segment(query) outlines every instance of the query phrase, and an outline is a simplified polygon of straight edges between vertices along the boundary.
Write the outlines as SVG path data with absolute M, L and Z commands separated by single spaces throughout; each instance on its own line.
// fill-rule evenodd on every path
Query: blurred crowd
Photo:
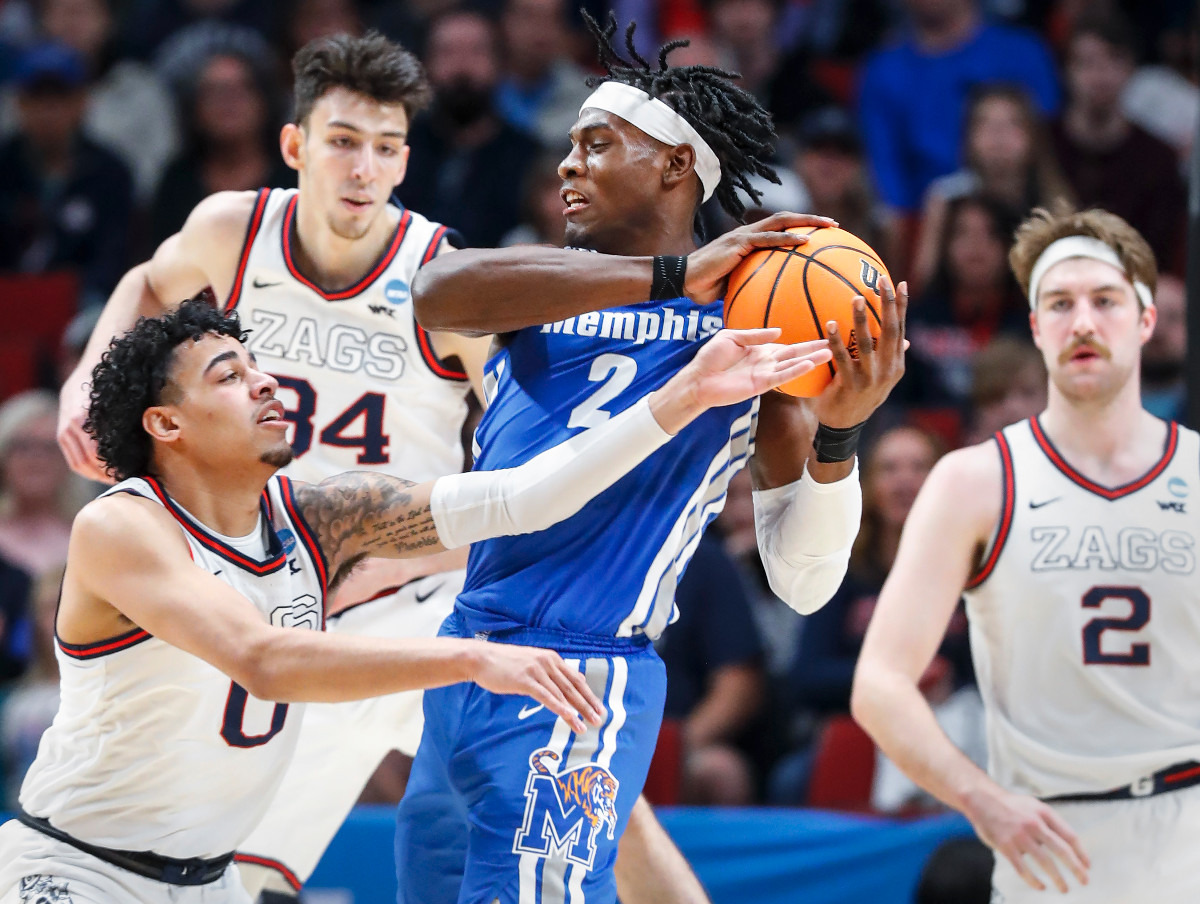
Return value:
M 669 675 L 668 716 L 646 793 L 661 802 L 835 806 L 907 813 L 934 806 L 872 748 L 847 717 L 852 673 L 861 640 L 917 490 L 940 454 L 1041 410 L 1046 378 L 1040 355 L 1030 343 L 1025 303 L 1006 263 L 1012 229 L 1035 206 L 1064 202 L 1113 210 L 1141 231 L 1159 256 L 1158 327 L 1142 361 L 1146 405 L 1162 418 L 1183 416 L 1185 165 L 1200 118 L 1200 11 L 1188 0 L 613 0 L 619 21 L 637 20 L 634 43 L 650 59 L 666 39 L 689 38 L 671 60 L 731 69 L 776 117 L 778 185 L 763 181 L 756 212 L 789 209 L 829 215 L 876 247 L 894 276 L 911 282 L 909 368 L 894 397 L 872 423 L 862 459 L 864 522 L 845 583 L 827 607 L 804 619 L 769 593 L 758 558 L 748 475 L 740 475 L 679 589 L 680 619 L 660 642 Z M 412 124 L 410 167 L 396 197 L 427 216 L 455 227 L 472 246 L 563 242 L 557 167 L 596 58 L 575 5 L 556 0 L 0 0 L 0 308 L 11 327 L 0 340 L 0 762 L 8 803 L 58 702 L 52 621 L 72 515 L 94 490 L 71 477 L 55 443 L 56 383 L 74 362 L 106 298 L 124 272 L 178 230 L 194 205 L 210 192 L 296 184 L 278 151 L 278 130 L 290 115 L 290 55 L 321 34 L 377 29 L 419 53 L 436 93 L 432 107 Z M 985 753 L 964 617 L 958 616 L 922 685 L 949 736 L 979 760 Z M 709 236 L 734 225 L 707 208 L 701 220 Z M 608 13 L 600 0 L 583 0 L 595 17 Z

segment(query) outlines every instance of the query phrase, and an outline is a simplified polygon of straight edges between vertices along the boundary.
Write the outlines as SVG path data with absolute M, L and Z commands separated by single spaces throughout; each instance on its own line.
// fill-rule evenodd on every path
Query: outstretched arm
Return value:
M 316 532 L 336 580 L 364 556 L 397 557 L 431 553 L 495 536 L 535 532 L 573 515 L 708 408 L 746 400 L 830 360 L 824 341 L 788 346 L 770 344 L 778 330 L 723 331 L 703 347 L 696 357 L 664 386 L 605 424 L 584 432 L 514 468 L 454 475 L 419 485 L 377 473 L 350 472 L 314 485 L 299 485 L 296 496 L 303 515 Z
M 412 285 L 413 308 L 421 325 L 429 330 L 444 330 L 473 334 L 502 333 L 611 307 L 645 302 L 650 296 L 653 273 L 653 258 L 590 253 L 577 250 L 522 246 L 504 249 L 473 249 L 440 256 L 420 269 Z M 698 303 L 710 303 L 723 295 L 727 276 L 746 255 L 761 248 L 801 245 L 807 237 L 782 231 L 792 227 L 836 225 L 831 219 L 781 212 L 754 224 L 737 228 L 688 255 L 684 294 Z

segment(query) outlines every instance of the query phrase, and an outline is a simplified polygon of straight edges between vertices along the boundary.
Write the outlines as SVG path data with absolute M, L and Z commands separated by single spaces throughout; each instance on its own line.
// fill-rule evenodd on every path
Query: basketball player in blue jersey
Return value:
M 447 639 L 384 640 L 322 633 L 324 595 L 365 555 L 399 557 L 440 551 L 505 531 L 537 531 L 570 514 L 711 406 L 732 405 L 830 360 L 827 348 L 765 344 L 773 331 L 727 332 L 687 369 L 628 413 L 507 472 L 455 475 L 420 484 L 374 473 L 348 472 L 313 486 L 276 475 L 293 457 L 275 379 L 258 369 L 236 315 L 226 316 L 195 299 L 159 319 L 144 319 L 111 347 L 94 371 L 88 428 L 117 485 L 82 511 L 74 526 L 56 625 L 62 681 L 62 705 L 21 788 L 21 817 L 0 827 L 0 902 L 247 902 L 232 854 L 269 805 L 297 741 L 303 701 L 355 699 L 466 680 L 553 711 L 579 732 L 604 723 L 604 712 L 576 666 L 548 650 Z
M 882 291 L 883 332 L 879 343 L 852 360 L 836 328 L 829 332 L 838 377 L 810 409 L 794 399 L 766 398 L 711 412 L 681 435 L 677 446 L 650 459 L 580 512 L 527 542 L 479 542 L 470 552 L 466 584 L 443 635 L 545 645 L 578 662 L 611 714 L 603 727 L 574 739 L 564 722 L 538 705 L 513 705 L 477 687 L 425 694 L 426 729 L 400 810 L 396 848 L 403 904 L 425 901 L 457 842 L 467 853 L 459 903 L 613 902 L 615 849 L 645 778 L 662 714 L 665 676 L 651 642 L 673 619 L 675 588 L 701 533 L 722 506 L 729 478 L 754 455 L 760 546 L 774 588 L 795 608 L 808 612 L 825 603 L 844 575 L 861 503 L 854 460 L 855 441 L 863 422 L 886 396 L 903 371 L 903 298 L 887 287 Z M 753 174 L 770 172 L 763 159 L 775 134 L 766 113 L 721 72 L 702 67 L 656 67 L 622 60 L 611 44 L 615 23 L 602 32 L 593 24 L 609 75 L 585 104 L 571 133 L 572 151 L 561 165 L 568 243 L 586 251 L 536 248 L 457 252 L 424 268 L 413 286 L 418 318 L 430 330 L 507 333 L 488 367 L 489 407 L 477 432 L 477 469 L 508 468 L 582 429 L 604 423 L 685 366 L 722 325 L 720 299 L 726 275 L 746 253 L 797 219 L 783 214 L 736 231 L 697 251 L 693 227 L 700 203 L 714 194 L 733 216 L 743 212 L 736 193 Z M 865 309 L 860 298 L 855 316 L 858 335 L 866 335 Z
M 166 240 L 151 260 L 131 270 L 114 292 L 79 366 L 63 387 L 59 443 L 75 471 L 103 478 L 92 440 L 81 428 L 87 413 L 87 379 L 110 338 L 132 327 L 138 315 L 158 315 L 208 286 L 220 308 L 238 311 L 252 332 L 248 345 L 263 368 L 278 378 L 297 456 L 286 473 L 312 482 L 354 468 L 426 480 L 459 471 L 463 460 L 460 437 L 470 385 L 480 386 L 489 340 L 444 333 L 429 336 L 415 324 L 406 292 L 420 266 L 447 250 L 446 228 L 387 200 L 406 172 L 408 125 L 430 95 L 419 65 L 411 54 L 376 34 L 357 38 L 342 35 L 311 42 L 295 56 L 295 121 L 281 130 L 281 154 L 298 172 L 298 191 L 219 192 L 198 205 L 179 234 Z M 307 877 L 380 760 L 392 748 L 413 753 L 420 733 L 420 703 L 411 693 L 342 706 L 312 707 L 278 802 L 243 851 L 244 877 L 254 889 L 268 884 L 290 898 Z M 399 563 L 373 561 L 342 584 L 329 610 L 331 631 L 381 637 L 432 636 L 462 587 L 463 550 Z M 640 843 L 623 856 L 622 877 L 677 892 L 680 904 L 702 900 L 700 888 L 644 803 L 633 814 Z M 661 892 L 644 898 L 626 881 L 622 886 L 629 904 L 660 904 Z M 328 763 L 335 756 L 339 767 L 331 778 Z
M 1082 213 L 1038 211 L 1019 228 L 1009 261 L 1029 300 L 1031 329 L 1049 371 L 1048 406 L 1039 416 L 1004 428 L 992 440 L 950 453 L 935 467 L 916 499 L 862 648 L 852 698 L 853 713 L 889 757 L 923 788 L 968 817 L 980 838 L 996 851 L 992 900 L 998 904 L 1052 900 L 1079 904 L 1182 903 L 1200 900 L 1195 841 L 1200 833 L 1200 605 L 1196 577 L 1200 516 L 1191 497 L 1200 487 L 1200 436 L 1143 409 L 1139 385 L 1141 350 L 1155 328 L 1156 261 L 1143 236 L 1114 214 L 1091 209 Z M 978 685 L 985 704 L 989 753 L 986 775 L 949 742 L 917 687 L 960 597 L 965 597 Z

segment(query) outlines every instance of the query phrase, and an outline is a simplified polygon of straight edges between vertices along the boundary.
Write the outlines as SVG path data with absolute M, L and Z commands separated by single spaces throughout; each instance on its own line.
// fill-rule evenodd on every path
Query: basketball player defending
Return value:
M 378 35 L 318 39 L 295 57 L 295 123 L 283 127 L 282 156 L 298 173 L 299 191 L 221 192 L 199 204 L 180 233 L 164 242 L 152 260 L 130 271 L 113 294 L 77 371 L 64 383 L 60 443 L 74 469 L 87 476 L 104 477 L 90 438 L 81 428 L 87 413 L 86 381 L 111 337 L 130 329 L 139 314 L 154 316 L 209 285 L 224 310 L 238 310 L 251 333 L 247 346 L 278 381 L 297 456 L 286 473 L 313 482 L 352 469 L 370 469 L 426 481 L 459 471 L 463 461 L 461 437 L 469 375 L 478 390 L 490 339 L 426 333 L 414 322 L 408 290 L 419 267 L 447 248 L 445 227 L 387 203 L 392 189 L 405 177 L 408 123 L 426 102 L 430 92 L 415 57 Z M 239 858 L 247 886 L 292 895 L 311 872 L 380 761 L 392 748 L 414 755 L 422 727 L 419 690 L 350 704 L 310 706 L 292 766 L 269 812 Z M 328 627 L 339 632 L 381 637 L 434 636 L 463 584 L 465 558 L 461 551 L 357 572 L 337 593 Z M 702 890 L 643 802 L 633 814 L 640 843 L 622 855 L 622 892 L 631 904 L 704 901 Z M 796 236 L 767 233 L 740 240 L 745 254 L 754 244 L 796 244 Z M 711 264 L 726 273 L 739 258 L 727 256 Z M 825 222 L 795 215 L 786 226 Z
M 337 701 L 460 682 L 472 682 L 558 713 L 576 732 L 603 724 L 605 714 L 577 666 L 547 650 L 444 639 L 387 640 L 321 633 L 325 593 L 365 555 L 401 557 L 460 546 L 498 533 L 539 531 L 574 512 L 711 406 L 736 404 L 830 359 L 828 349 L 764 344 L 774 331 L 726 332 L 682 373 L 624 415 L 570 440 L 522 467 L 502 472 L 454 475 L 420 484 L 369 472 L 348 472 L 313 485 L 274 474 L 293 457 L 275 379 L 257 368 L 238 319 L 195 299 L 159 319 L 145 319 L 112 346 L 93 373 L 89 430 L 98 440 L 99 454 L 119 483 L 83 510 L 74 525 L 56 625 L 62 684 L 61 706 L 22 785 L 20 818 L 0 827 L 0 903 L 55 902 L 247 902 L 232 855 L 271 801 L 295 745 L 305 700 Z
M 968 817 L 981 839 L 997 852 L 993 900 L 1008 903 L 1045 899 L 1035 891 L 1052 886 L 1078 904 L 1144 901 L 1171 904 L 1200 900 L 1195 854 L 1200 822 L 1200 692 L 1196 659 L 1200 644 L 1196 575 L 1198 513 L 1194 510 L 1200 437 L 1176 424 L 1162 422 L 1140 407 L 1139 352 L 1155 327 L 1156 264 L 1145 240 L 1121 218 L 1091 209 L 1084 213 L 1036 213 L 1019 228 L 1009 260 L 1030 301 L 1032 333 L 1049 371 L 1048 408 L 1038 417 L 1004 428 L 993 440 L 946 455 L 927 479 L 908 519 L 895 564 L 881 595 L 859 659 L 852 701 L 854 715 L 889 757 L 921 786 Z M 986 710 L 990 774 L 978 770 L 942 734 L 916 683 L 936 650 L 960 595 L 966 598 L 976 670 Z
M 470 553 L 467 581 L 442 634 L 544 645 L 582 661 L 588 680 L 612 713 L 605 727 L 572 740 L 567 724 L 542 708 L 514 706 L 475 689 L 425 695 L 425 729 L 400 812 L 397 854 L 403 904 L 421 902 L 456 853 L 467 857 L 459 904 L 614 900 L 613 862 L 616 846 L 644 781 L 661 719 L 665 676 L 651 642 L 673 619 L 675 587 L 705 526 L 720 511 L 730 477 L 755 453 L 761 548 L 775 588 L 796 608 L 808 611 L 826 602 L 844 574 L 861 502 L 853 460 L 856 431 L 898 379 L 903 368 L 902 302 L 888 286 L 883 293 L 883 333 L 876 351 L 865 342 L 858 360 L 851 359 L 836 329 L 829 336 L 839 375 L 813 408 L 824 426 L 818 429 L 804 408 L 779 397 L 751 403 L 714 411 L 686 432 L 668 454 L 657 455 L 535 544 L 475 544 Z M 612 79 L 598 86 L 571 132 L 573 150 L 560 166 L 569 243 L 591 251 L 533 248 L 456 252 L 421 269 L 413 289 L 419 318 L 428 329 L 512 333 L 488 366 L 489 407 L 477 432 L 477 469 L 506 468 L 589 425 L 603 423 L 682 367 L 721 325 L 720 297 L 727 272 L 757 239 L 745 230 L 697 250 L 692 226 L 700 203 L 714 194 L 735 217 L 743 211 L 735 192 L 752 174 L 771 172 L 763 161 L 774 135 L 767 113 L 716 70 L 700 67 L 660 68 L 622 60 L 611 44 L 615 23 L 602 32 L 592 24 Z M 861 298 L 856 307 L 857 334 L 865 335 L 866 315 Z M 787 216 L 764 220 L 763 230 L 789 225 Z

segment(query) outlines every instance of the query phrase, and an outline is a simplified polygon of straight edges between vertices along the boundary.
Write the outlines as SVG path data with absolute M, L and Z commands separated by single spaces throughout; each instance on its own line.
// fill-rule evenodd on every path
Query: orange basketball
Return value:
M 875 251 L 855 235 L 838 228 L 800 227 L 788 231 L 809 235 L 808 243 L 796 247 L 768 249 L 753 252 L 742 261 L 729 277 L 724 312 L 725 326 L 742 329 L 773 327 L 782 328 L 780 342 L 793 343 L 826 338 L 825 323 L 835 320 L 852 356 L 857 357 L 857 338 L 854 333 L 852 299 L 859 294 L 866 299 L 868 327 L 874 341 L 880 334 L 880 278 L 889 274 Z M 806 397 L 817 396 L 832 380 L 836 369 L 831 361 L 780 387 L 787 394 Z

